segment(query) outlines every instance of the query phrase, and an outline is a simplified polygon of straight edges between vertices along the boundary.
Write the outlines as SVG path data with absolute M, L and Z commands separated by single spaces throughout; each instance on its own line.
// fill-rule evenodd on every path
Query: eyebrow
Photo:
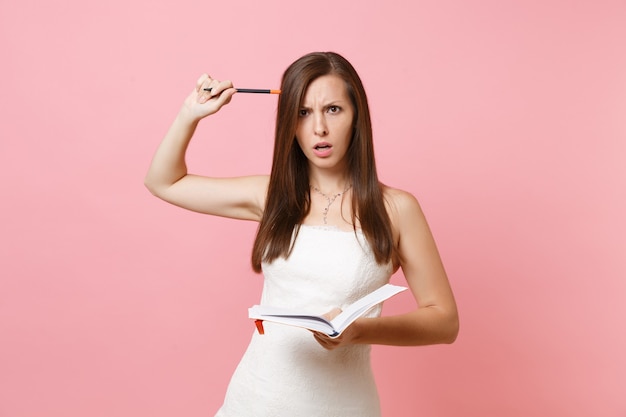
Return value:
M 340 99 L 334 99 L 336 100 L 332 100 L 327 103 L 322 105 L 322 108 L 325 108 L 333 106 L 342 106 L 344 102 L 344 100 Z M 304 103 L 299 107 L 302 109 L 311 109 L 311 107 L 304 104 Z

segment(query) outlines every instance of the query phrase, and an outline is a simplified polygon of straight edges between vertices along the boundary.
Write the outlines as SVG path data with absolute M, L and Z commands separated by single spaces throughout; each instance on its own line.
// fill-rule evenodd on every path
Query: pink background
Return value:
M 143 186 L 143 176 L 155 148 L 201 71 L 232 80 L 240 87 L 276 88 L 287 64 L 312 50 L 335 50 L 350 59 L 363 77 L 371 102 L 380 175 L 385 182 L 417 194 L 434 231 L 459 304 L 463 329 L 454 345 L 417 348 L 374 347 L 374 362 L 385 416 L 483 417 L 488 416 L 626 416 L 626 334 L 624 330 L 626 285 L 626 3 L 622 1 L 520 1 L 482 0 L 262 2 L 228 1 L 0 1 L 0 178 L 0 417 L 213 416 L 253 328 L 246 316 L 248 306 L 257 302 L 262 279 L 250 271 L 249 254 L 256 225 L 192 214 L 156 200 Z M 241 94 L 219 116 L 201 126 L 188 161 L 194 172 L 221 175 L 264 173 L 269 171 L 276 97 Z M 387 314 L 412 308 L 411 298 L 404 294 L 385 304 Z

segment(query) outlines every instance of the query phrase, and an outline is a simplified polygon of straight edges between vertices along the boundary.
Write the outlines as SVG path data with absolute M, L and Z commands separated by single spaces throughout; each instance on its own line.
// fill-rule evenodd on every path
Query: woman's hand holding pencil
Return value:
M 240 88 L 236 88 L 236 92 L 241 93 L 247 93 L 268 94 L 280 94 L 282 90 L 264 89 L 254 89 Z M 205 91 L 209 91 L 209 92 L 213 89 L 211 88 L 206 88 L 202 89 Z
M 212 78 L 207 74 L 203 74 L 198 80 L 196 85 L 197 99 L 198 103 L 205 103 L 212 99 L 216 99 L 220 105 L 216 110 L 217 111 L 223 105 L 227 104 L 234 93 L 236 92 L 231 81 L 220 81 Z M 227 98 L 222 99 L 223 95 Z
M 194 123 L 205 117 L 215 113 L 220 110 L 222 106 L 228 104 L 235 93 L 280 94 L 280 90 L 262 89 L 252 89 L 234 88 L 231 81 L 220 81 L 212 78 L 206 73 L 200 76 L 196 83 L 196 87 L 192 93 L 186 98 L 183 110 L 185 110 L 186 116 L 191 117 Z
M 178 116 L 192 122 L 196 123 L 205 117 L 215 113 L 221 109 L 221 107 L 229 103 L 236 90 L 233 86 L 231 81 L 221 81 L 213 79 L 206 73 L 200 76 L 193 91 L 188 95 Z M 212 89 L 209 91 L 204 89 Z

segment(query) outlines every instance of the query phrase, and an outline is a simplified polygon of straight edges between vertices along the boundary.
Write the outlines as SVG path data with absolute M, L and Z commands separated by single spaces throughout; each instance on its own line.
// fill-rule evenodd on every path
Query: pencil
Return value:
M 242 93 L 248 93 L 267 94 L 280 94 L 282 90 L 264 89 L 255 89 L 237 88 L 236 91 Z M 211 91 L 211 88 L 205 88 L 202 90 L 207 91 Z

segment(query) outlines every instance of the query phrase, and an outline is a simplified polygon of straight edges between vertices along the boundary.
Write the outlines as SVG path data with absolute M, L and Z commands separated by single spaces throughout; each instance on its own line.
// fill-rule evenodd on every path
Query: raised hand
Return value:
M 197 121 L 220 110 L 222 106 L 228 104 L 236 91 L 231 81 L 220 81 L 212 78 L 206 73 L 200 76 L 196 83 L 196 87 L 189 95 L 186 99 L 182 111 L 195 121 Z M 205 89 L 211 89 L 207 92 Z

